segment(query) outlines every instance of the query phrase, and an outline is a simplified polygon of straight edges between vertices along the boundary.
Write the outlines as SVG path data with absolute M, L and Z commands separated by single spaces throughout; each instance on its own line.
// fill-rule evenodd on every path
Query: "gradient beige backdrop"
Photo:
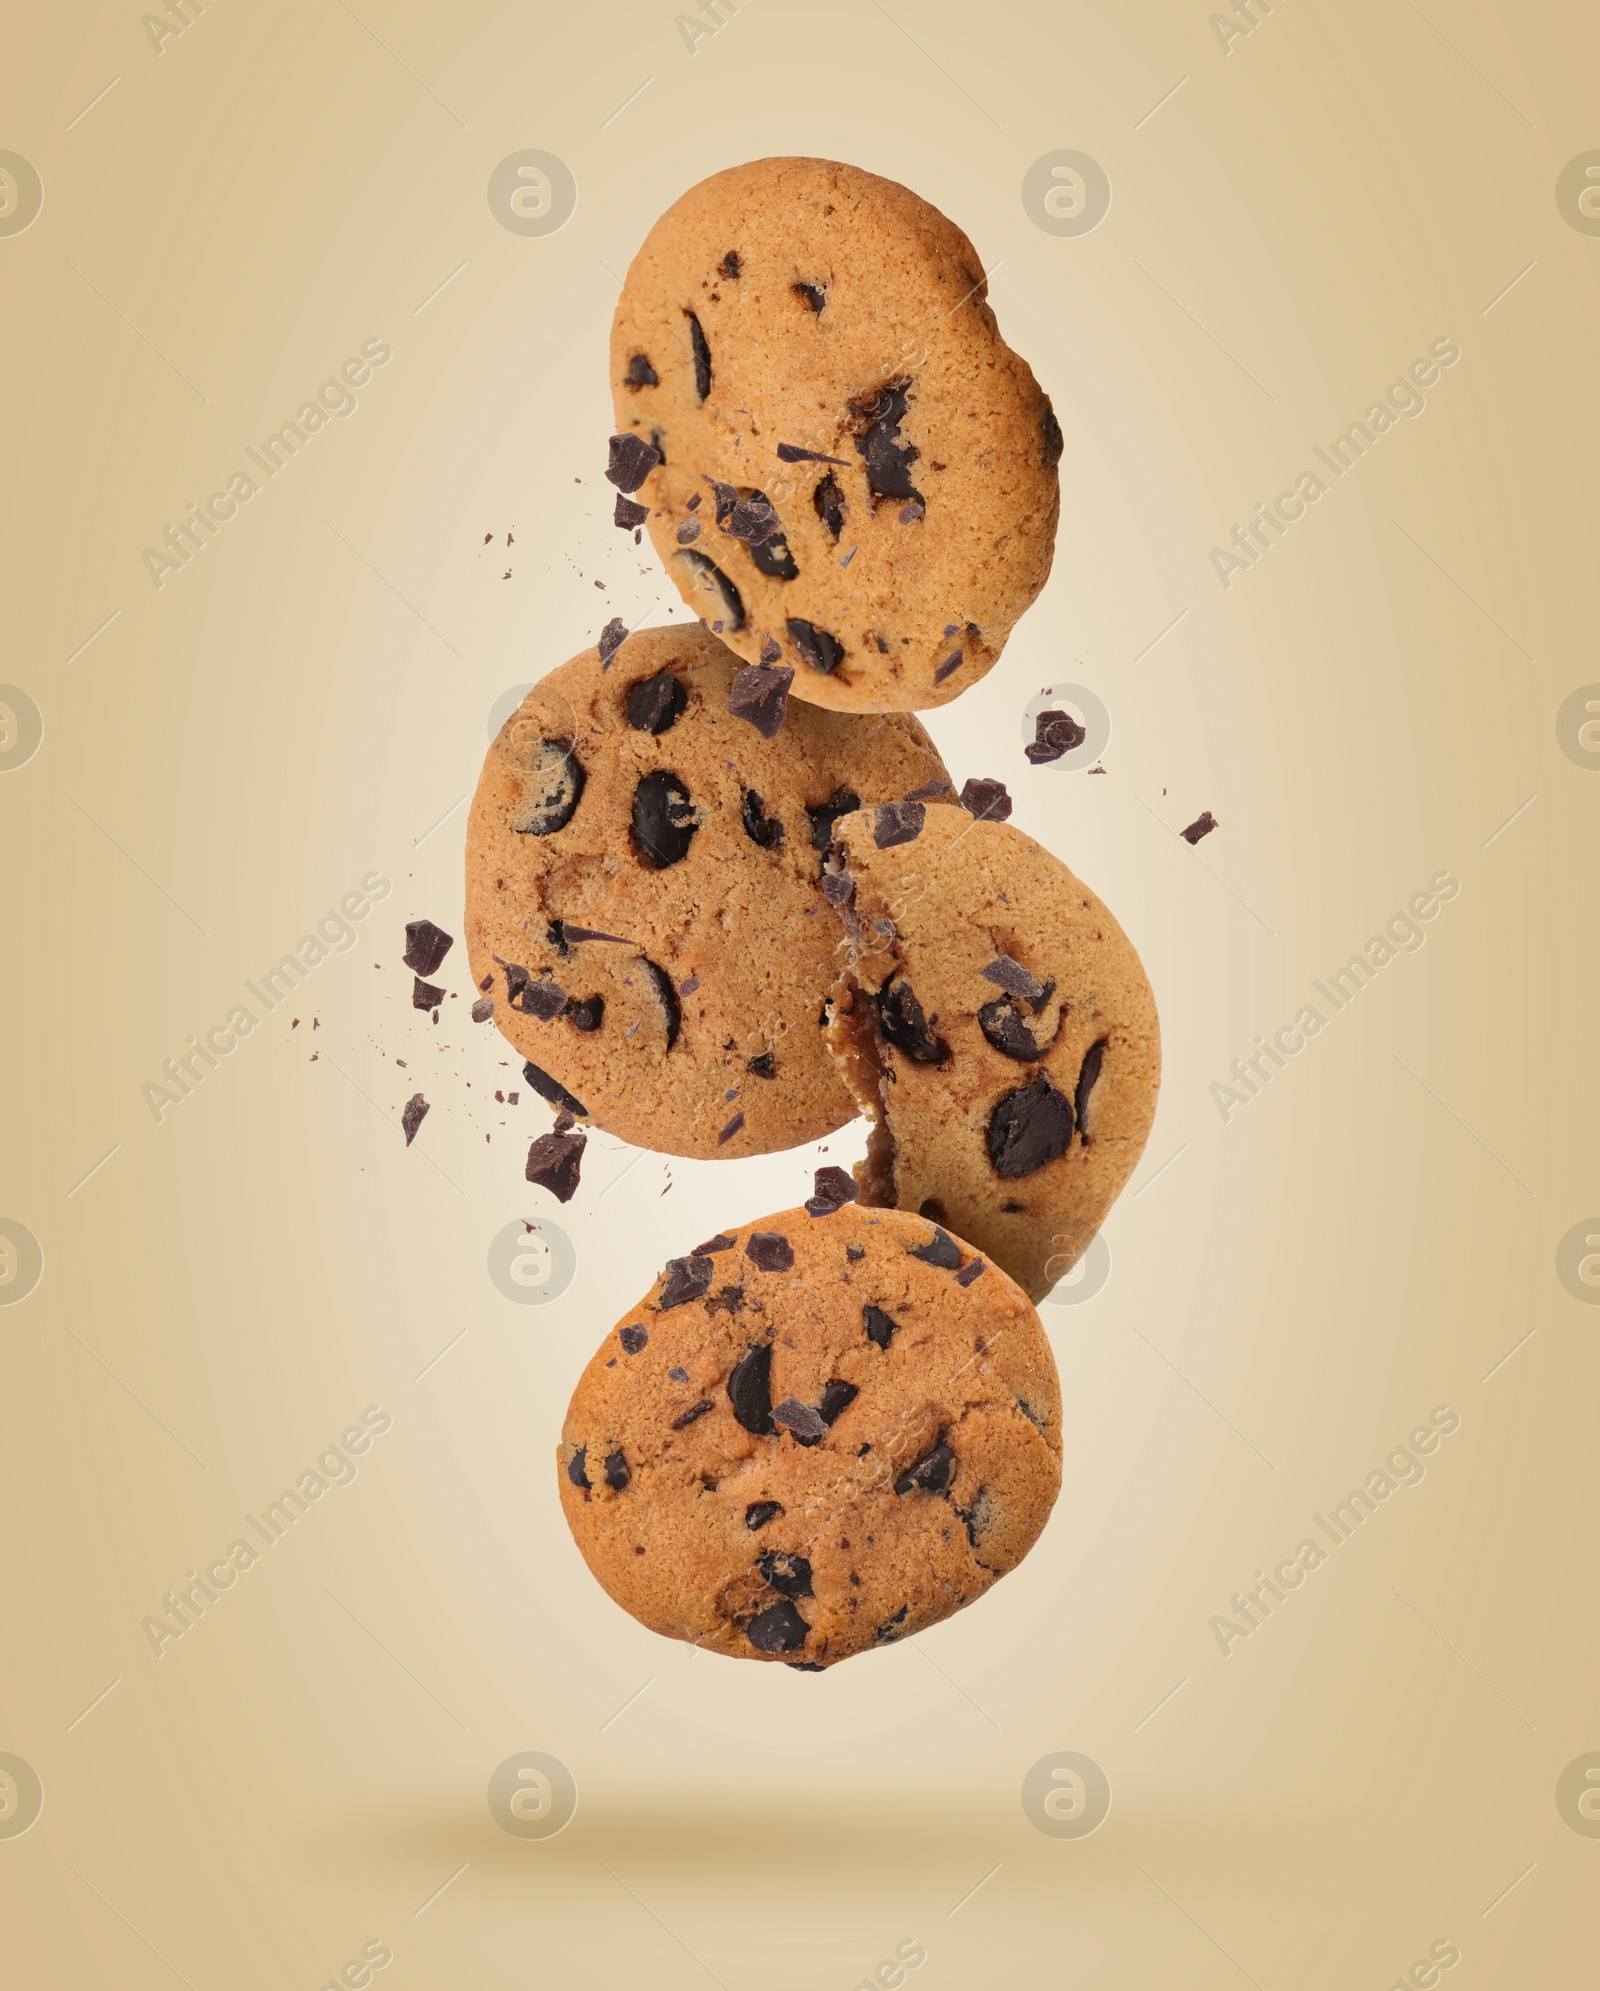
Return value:
M 0 1749 L 42 1780 L 43 1815 L 0 1845 L 0 1979 L 23 1987 L 320 1987 L 369 1946 L 379 1986 L 547 1985 L 1321 1987 L 1591 1983 L 1600 1941 L 1600 1844 L 1557 1779 L 1600 1744 L 1594 1311 L 1565 1236 L 1598 1218 L 1595 875 L 1600 779 L 1566 701 L 1593 683 L 1600 248 L 1561 169 L 1600 144 L 1600 18 L 1576 0 L 1282 0 L 1216 28 L 1204 0 L 1125 5 L 723 0 L 693 30 L 661 5 L 194 0 L 154 35 L 137 9 L 66 1 L 6 10 L 0 142 L 41 176 L 43 212 L 1 242 L 4 681 L 38 705 L 43 745 L 0 777 L 6 1058 L 0 1232 L 43 1247 L 42 1282 L 0 1317 Z M 1067 441 L 1055 576 L 990 677 L 931 724 L 956 773 L 1003 776 L 1025 826 L 1102 891 L 1143 952 L 1163 1013 L 1167 1080 L 1146 1161 L 1106 1226 L 1112 1277 L 1091 1300 L 1044 1307 L 1066 1394 L 1067 1479 L 1047 1535 L 1021 1571 L 956 1621 L 820 1678 L 731 1665 L 649 1636 L 603 1598 L 561 1527 L 550 1461 L 561 1409 L 590 1347 L 665 1260 L 717 1226 L 798 1201 L 817 1154 L 694 1166 L 591 1141 L 581 1193 L 563 1210 L 521 1180 L 525 1142 L 548 1125 L 489 1030 L 471 1028 L 459 944 L 439 1025 L 410 1010 L 401 926 L 426 915 L 459 934 L 463 814 L 496 700 L 624 621 L 681 614 L 648 554 L 611 526 L 605 345 L 618 276 L 658 211 L 713 169 L 808 150 L 904 179 L 972 234 L 1002 328 L 1052 393 Z M 140 1091 L 370 872 L 392 888 L 335 956 L 158 1125 Z M 329 427 L 158 589 L 141 556 L 370 339 L 393 352 Z M 1326 1031 L 1225 1122 L 1210 1090 L 1440 870 L 1461 890 Z M 141 1624 L 372 1405 L 392 1422 L 329 1493 L 159 1657 Z M 1438 339 L 1461 356 L 1361 461 L 1226 589 L 1210 555 Z M 1460 1426 L 1260 1628 L 1222 1650 L 1211 1623 L 1441 1405 Z M 1111 711 L 1105 778 L 1027 765 L 1021 712 L 1041 687 L 1072 681 Z M 576 1278 L 548 1307 L 513 1305 L 488 1276 L 490 1240 L 516 1217 L 554 1217 L 576 1248 Z M 496 1765 L 531 1749 L 571 1770 L 577 1816 L 545 1841 L 501 1830 L 485 1796 Z M 1063 1750 L 1101 1765 L 1114 1801 L 1092 1837 L 1047 1836 L 1021 1798 L 1029 1767 Z M 564 161 L 579 192 L 558 233 L 518 235 L 490 210 L 495 166 L 526 148 Z M 1029 167 L 1068 148 L 1104 167 L 1113 202 L 1092 233 L 1052 234 L 1022 197 Z M 397 1115 L 419 1087 L 433 1110 L 408 1150 Z M 1193 850 L 1173 833 L 1209 807 L 1222 827 Z

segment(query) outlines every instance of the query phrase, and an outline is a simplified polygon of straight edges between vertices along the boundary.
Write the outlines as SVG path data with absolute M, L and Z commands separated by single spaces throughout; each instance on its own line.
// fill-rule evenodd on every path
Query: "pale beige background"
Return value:
M 0 1744 L 40 1772 L 44 1815 L 0 1850 L 0 1975 L 24 1987 L 317 1987 L 372 1938 L 395 1953 L 379 1983 L 853 1987 L 908 1938 L 928 1954 L 912 1985 L 1387 1987 L 1436 1941 L 1460 1948 L 1450 1987 L 1587 1983 L 1600 1941 L 1600 1845 L 1561 1823 L 1555 1778 L 1600 1739 L 1594 1414 L 1600 1320 L 1557 1283 L 1556 1243 L 1597 1208 L 1595 863 L 1600 781 L 1557 750 L 1560 701 L 1593 679 L 1600 247 L 1556 211 L 1560 166 L 1600 142 L 1600 19 L 1580 4 L 1286 0 L 1224 55 L 1201 0 L 1114 7 L 749 0 L 690 55 L 671 6 L 219 0 L 155 53 L 136 6 L 7 7 L 0 140 L 43 174 L 43 215 L 1 248 L 4 668 L 44 712 L 43 749 L 0 781 L 6 1069 L 0 1211 L 43 1241 L 43 1284 L 0 1318 Z M 1167 1081 L 1146 1162 L 1107 1226 L 1113 1277 L 1088 1305 L 1046 1308 L 1067 1399 L 1067 1481 L 1045 1540 L 1020 1572 L 955 1622 L 821 1678 L 727 1664 L 650 1637 L 597 1592 L 560 1525 L 549 1455 L 586 1353 L 671 1252 L 806 1193 L 814 1152 L 720 1166 L 638 1161 L 599 1137 L 564 1213 L 520 1177 L 543 1107 L 495 1108 L 501 1045 L 467 1025 L 463 949 L 439 1027 L 410 1011 L 399 928 L 424 914 L 460 932 L 460 832 L 492 702 L 624 620 L 665 615 L 665 583 L 609 520 L 605 343 L 617 277 L 657 212 L 704 173 L 771 151 L 820 151 L 905 180 L 967 228 L 988 264 L 999 323 L 1053 395 L 1067 441 L 1056 573 L 995 672 L 931 725 L 957 773 L 1006 777 L 1018 820 L 1100 889 L 1142 949 L 1163 1010 Z M 157 1127 L 139 1088 L 372 868 L 395 887 L 346 953 Z M 1462 883 L 1426 940 L 1227 1126 L 1207 1089 L 1439 868 Z M 1463 351 L 1428 402 L 1226 593 L 1207 553 L 1438 337 Z M 157 1659 L 139 1620 L 373 1402 L 394 1429 L 201 1624 Z M 1207 1620 L 1440 1403 L 1461 1429 L 1271 1623 L 1223 1658 Z M 338 422 L 158 593 L 140 553 L 369 337 L 395 354 Z M 1105 779 L 1030 770 L 1019 750 L 1022 705 L 1061 678 L 1091 684 L 1114 715 Z M 578 1279 L 549 1310 L 513 1307 L 484 1270 L 492 1234 L 542 1210 L 576 1240 Z M 559 1839 L 521 1843 L 488 1816 L 490 1771 L 527 1748 L 570 1766 L 581 1804 Z M 1042 1837 L 1020 1808 L 1027 1767 L 1066 1748 L 1105 1766 L 1115 1803 L 1092 1839 Z M 1021 205 L 1025 169 L 1060 147 L 1089 151 L 1113 181 L 1109 218 L 1081 240 L 1045 234 Z M 489 213 L 490 171 L 525 146 L 557 153 L 580 189 L 561 233 L 522 239 Z M 394 1122 L 418 1083 L 434 1110 L 409 1152 Z M 1171 834 L 1206 807 L 1223 827 L 1194 851 Z

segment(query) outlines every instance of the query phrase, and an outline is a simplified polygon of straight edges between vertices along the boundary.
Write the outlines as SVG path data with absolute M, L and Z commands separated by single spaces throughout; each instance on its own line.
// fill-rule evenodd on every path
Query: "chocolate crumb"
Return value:
M 1192 847 L 1219 826 L 1211 811 L 1206 810 L 1193 822 L 1179 833 Z
M 733 1116 L 719 1133 L 717 1145 L 721 1146 L 736 1135 L 745 1126 L 745 1115 L 742 1110 Z
M 407 1103 L 402 1113 L 401 1122 L 407 1146 L 411 1145 L 422 1122 L 430 1108 L 422 1093 L 418 1091 Z

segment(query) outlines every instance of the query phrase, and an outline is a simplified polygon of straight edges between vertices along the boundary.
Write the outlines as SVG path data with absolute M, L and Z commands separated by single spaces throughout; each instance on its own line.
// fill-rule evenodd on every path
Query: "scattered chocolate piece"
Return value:
M 789 690 L 794 678 L 793 667 L 763 662 L 743 667 L 734 678 L 729 692 L 728 709 L 732 716 L 748 721 L 764 739 L 772 740 L 782 728 L 787 715 Z
M 648 1342 L 648 1331 L 640 1325 L 631 1324 L 619 1329 L 619 1341 L 625 1353 L 632 1355 L 641 1352 Z
M 708 398 L 712 382 L 712 362 L 708 344 L 698 317 L 692 312 L 685 312 L 689 323 L 697 396 L 702 403 Z
M 701 987 L 701 979 L 696 975 L 692 974 L 678 984 L 677 992 L 679 996 L 686 997 L 692 994 Z
M 865 1257 L 865 1247 L 853 1244 L 847 1244 L 845 1248 L 847 1260 L 858 1261 Z
M 406 923 L 406 947 L 402 960 L 418 976 L 427 977 L 437 970 L 453 945 L 453 937 L 428 919 Z
M 625 937 L 563 923 L 562 928 L 564 940 L 568 943 L 597 942 L 630 945 L 634 943 Z M 564 948 L 564 953 L 571 948 Z
M 915 1063 L 942 1066 L 951 1056 L 949 1044 L 934 1033 L 918 999 L 907 980 L 890 980 L 876 997 L 880 1030 L 886 1040 Z
M 657 1312 L 666 1311 L 701 1297 L 709 1288 L 715 1270 L 709 1257 L 694 1255 L 669 1260 L 664 1272 L 662 1286 L 656 1305 Z
M 664 869 L 684 859 L 701 821 L 682 778 L 670 770 L 656 769 L 645 775 L 636 787 L 631 810 L 632 836 L 636 852 L 654 868 Z
M 525 1170 L 526 1180 L 550 1191 L 563 1204 L 569 1202 L 579 1186 L 580 1166 L 587 1139 L 583 1131 L 568 1133 L 550 1133 L 539 1136 L 530 1145 Z
M 745 789 L 741 814 L 743 826 L 750 839 L 765 849 L 777 849 L 784 838 L 782 824 L 778 817 L 766 815 L 764 799 L 753 790 Z
M 1192 847 L 1219 826 L 1211 811 L 1206 810 L 1193 822 L 1179 833 Z
M 915 801 L 880 803 L 874 810 L 874 845 L 881 850 L 915 841 L 925 827 L 926 809 L 923 803 Z
M 934 779 L 909 792 L 903 799 L 906 803 L 917 803 L 947 797 L 950 792 L 951 785 L 943 779 Z
M 806 461 L 821 462 L 848 468 L 848 460 L 836 458 L 819 452 L 786 443 L 779 443 L 776 447 L 776 453 L 780 461 L 791 463 Z
M 1076 1085 L 1074 1099 L 1074 1111 L 1081 1145 L 1088 1144 L 1087 1112 L 1090 1094 L 1099 1076 L 1107 1041 L 1102 1038 L 1093 1043 L 1085 1053 Z
M 791 1600 L 813 1595 L 811 1565 L 804 1556 L 780 1551 L 765 1551 L 757 1559 L 756 1566 L 767 1584 Z
M 828 1425 L 816 1410 L 792 1396 L 785 1399 L 773 1408 L 771 1415 L 774 1422 L 789 1430 L 804 1443 L 814 1443 L 827 1434 Z
M 642 525 L 650 515 L 649 507 L 637 503 L 620 492 L 616 496 L 614 511 L 614 525 L 625 530 L 633 530 Z
M 1001 780 L 986 778 L 970 778 L 963 786 L 960 795 L 961 806 L 979 820 L 1005 821 L 1012 815 L 1013 803 L 1005 784 Z
M 898 521 L 903 524 L 908 524 L 916 521 L 925 515 L 925 507 L 920 502 L 912 501 L 902 506 L 898 514 Z
M 830 470 L 818 483 L 813 492 L 813 509 L 836 544 L 842 532 L 845 501 L 841 488 Z M 818 459 L 832 462 L 836 459 Z
M 507 819 L 513 832 L 543 837 L 557 832 L 573 818 L 587 784 L 585 771 L 572 752 L 570 740 L 540 741 L 532 768 L 519 769 L 521 792 L 518 810 Z
M 582 1033 L 592 1033 L 600 1028 L 603 1020 L 604 1000 L 600 995 L 594 995 L 569 1004 L 565 1013 L 568 1021 Z
M 793 1248 L 787 1237 L 779 1233 L 752 1232 L 747 1242 L 744 1255 L 762 1271 L 779 1272 L 792 1269 L 794 1262 Z
M 582 1117 L 587 1117 L 587 1109 L 549 1074 L 529 1061 L 524 1063 L 523 1072 L 524 1077 L 533 1090 L 549 1102 Z
M 1032 1082 L 1004 1096 L 993 1109 L 986 1132 L 986 1145 L 992 1165 L 1003 1179 L 1016 1179 L 1030 1174 L 1067 1151 L 1074 1128 L 1073 1104 L 1051 1084 L 1048 1075 L 1041 1072 Z
M 668 1379 L 680 1384 L 689 1382 L 691 1378 L 688 1370 L 680 1365 L 675 1365 L 667 1371 Z
M 746 1071 L 766 1081 L 774 1078 L 776 1071 L 776 1061 L 774 1052 L 766 1051 L 747 1060 Z
M 624 702 L 627 719 L 631 729 L 657 736 L 666 733 L 681 715 L 687 703 L 687 694 L 681 679 L 668 669 L 636 682 L 629 686 Z
M 881 917 L 874 920 L 873 925 L 874 931 L 881 937 L 891 940 L 897 938 L 897 929 L 893 920 L 887 917 Z
M 580 1446 L 575 1450 L 571 1459 L 567 1462 L 566 1471 L 569 1482 L 578 1487 L 588 1489 L 590 1485 L 586 1469 L 586 1447 Z
M 694 1249 L 693 1257 L 707 1257 L 733 1247 L 737 1240 L 733 1234 L 721 1233 Z
M 1035 717 L 1035 740 L 1023 749 L 1030 763 L 1037 765 L 1056 760 L 1082 743 L 1086 736 L 1086 728 L 1065 712 L 1052 710 L 1038 713 Z
M 868 422 L 864 432 L 855 439 L 858 452 L 865 461 L 869 486 L 875 498 L 911 499 L 924 502 L 910 480 L 910 466 L 921 454 L 915 446 L 900 440 L 900 425 L 906 413 L 911 382 L 907 378 L 887 385 L 851 404 L 852 412 Z
M 672 557 L 687 570 L 691 585 L 705 592 L 714 592 L 723 604 L 729 627 L 736 631 L 745 628 L 746 616 L 741 595 L 732 580 L 710 559 L 693 547 L 685 547 Z
M 1011 995 L 1037 1003 L 1047 996 L 1047 992 L 1027 969 L 1008 955 L 1001 955 L 979 970 L 980 976 Z
M 710 1400 L 703 1400 L 672 1420 L 671 1429 L 681 1430 L 712 1410 L 713 1406 Z
M 613 435 L 609 440 L 609 461 L 605 476 L 621 492 L 630 493 L 636 490 L 662 459 L 659 451 L 636 433 Z
M 568 999 L 565 990 L 550 977 L 533 978 L 526 969 L 515 963 L 505 963 L 509 1007 L 543 1021 L 551 1021 L 560 1016 L 567 1006 Z
M 773 1429 L 770 1390 L 771 1344 L 762 1342 L 751 1346 L 730 1372 L 727 1391 L 736 1421 L 744 1428 L 758 1435 L 768 1435 Z
M 658 376 L 647 356 L 642 352 L 637 352 L 630 357 L 625 373 L 625 384 L 634 389 L 659 385 Z
M 407 1103 L 402 1112 L 401 1121 L 407 1147 L 411 1144 L 422 1122 L 430 1108 L 422 1093 L 418 1091 Z
M 604 1468 L 606 1481 L 611 1490 L 619 1493 L 627 1487 L 631 1476 L 629 1467 L 624 1454 L 620 1448 L 607 1455 Z
M 495 1006 L 493 998 L 483 997 L 475 1001 L 471 1008 L 471 1018 L 476 1024 L 490 1020 L 493 1016 Z
M 960 1249 L 955 1240 L 940 1226 L 935 1223 L 933 1237 L 922 1246 L 912 1248 L 908 1254 L 941 1269 L 955 1270 L 960 1264 Z
M 742 263 L 738 250 L 730 250 L 723 257 L 718 269 L 721 276 L 729 280 L 737 280 L 741 277 Z
M 809 666 L 824 675 L 831 675 L 845 654 L 844 647 L 835 636 L 802 618 L 787 618 L 786 624 L 787 633 Z
M 567 1133 L 575 1124 L 574 1116 L 564 1109 L 557 1112 L 552 1131 L 558 1134 Z M 515 1091 L 509 1095 L 509 1103 L 513 1105 L 517 1104 L 519 1096 Z
M 494 979 L 492 970 L 477 985 L 480 991 L 487 991 L 492 988 Z
M 783 1506 L 774 1500 L 751 1503 L 745 1511 L 745 1526 L 752 1531 L 758 1530 L 776 1516 L 785 1512 Z
M 608 668 L 615 655 L 627 638 L 629 632 L 620 617 L 613 617 L 604 626 L 599 637 L 598 648 L 603 670 Z
M 676 529 L 675 537 L 678 545 L 683 546 L 690 545 L 699 538 L 701 530 L 700 522 L 692 517 L 681 522 Z
M 829 904 L 837 908 L 847 903 L 854 894 L 855 882 L 850 873 L 841 871 L 825 873 L 821 881 L 822 892 Z
M 725 515 L 719 510 L 718 522 L 729 535 L 744 542 L 754 551 L 781 534 L 781 522 L 775 509 L 763 493 L 753 491 L 748 498 L 737 498 Z
M 957 1274 L 956 1283 L 963 1287 L 969 1287 L 985 1271 L 986 1265 L 984 1259 L 975 1257 Z
M 826 292 L 823 287 L 794 281 L 790 286 L 791 292 L 801 298 L 813 314 L 820 314 L 827 303 Z
M 426 1011 L 437 1009 L 445 998 L 446 992 L 442 987 L 425 982 L 419 977 L 414 977 L 412 1001 L 414 1008 Z
M 868 1339 L 881 1349 L 887 1350 L 892 1337 L 900 1325 L 888 1313 L 874 1305 L 865 1305 L 862 1310 L 865 1328 Z
M 807 1626 L 791 1601 L 784 1599 L 751 1619 L 747 1634 L 750 1643 L 759 1651 L 775 1653 L 800 1649 L 804 1644 L 807 1633 Z
M 950 1447 L 942 1441 L 931 1451 L 899 1477 L 894 1484 L 896 1495 L 903 1495 L 915 1490 L 922 1490 L 937 1494 L 945 1492 L 953 1476 L 955 1457 Z
M 733 1116 L 719 1133 L 718 1138 L 718 1146 L 724 1144 L 742 1130 L 745 1124 L 745 1115 L 742 1110 Z
M 850 1173 L 837 1165 L 827 1165 L 814 1170 L 814 1192 L 805 1205 L 809 1214 L 815 1218 L 833 1214 L 860 1196 L 859 1186 Z
M 811 824 L 811 839 L 814 849 L 825 857 L 833 841 L 833 828 L 839 817 L 859 809 L 861 805 L 860 797 L 852 791 L 838 789 L 826 803 L 808 807 L 806 812 Z

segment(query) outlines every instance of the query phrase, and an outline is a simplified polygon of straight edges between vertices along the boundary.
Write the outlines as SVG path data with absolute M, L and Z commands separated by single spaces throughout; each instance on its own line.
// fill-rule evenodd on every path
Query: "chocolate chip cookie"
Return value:
M 650 1629 L 733 1657 L 781 1661 L 812 1671 L 915 1633 L 974 1600 L 1022 1559 L 1042 1531 L 1060 1486 L 1060 1385 L 1037 1313 L 1009 1277 L 934 1225 L 902 1212 L 869 1210 L 819 1194 L 812 1204 L 722 1232 L 673 1262 L 603 1343 L 578 1381 L 563 1428 L 557 1466 L 562 1507 L 585 1561 L 612 1599 Z
M 788 701 L 786 668 L 747 665 L 695 624 L 626 633 L 556 669 L 535 686 L 489 747 L 467 828 L 465 931 L 473 979 L 497 1026 L 526 1060 L 526 1081 L 554 1106 L 636 1145 L 697 1158 L 757 1154 L 816 1139 L 855 1116 L 854 1103 L 822 1041 L 821 1018 L 839 936 L 817 884 L 834 820 L 869 799 L 950 792 L 944 765 L 916 718 L 898 713 L 873 722 Z
M 1155 1002 L 1137 953 L 1105 906 L 1064 865 L 1019 830 L 960 808 L 914 801 L 879 805 L 838 819 L 824 887 L 847 931 L 850 965 L 834 991 L 827 1039 L 864 1110 L 875 1119 L 861 1176 L 863 1201 L 921 1212 L 950 1228 L 1005 1268 L 1032 1298 L 1040 1298 L 1081 1256 L 1138 1161 L 1154 1116 L 1161 1064 Z
M 859 711 L 930 708 L 958 696 L 990 668 L 1050 571 L 1057 517 L 1061 428 L 1029 368 L 1000 338 L 978 254 L 959 228 L 905 187 L 847 165 L 809 158 L 770 158 L 723 171 L 689 190 L 656 223 L 630 266 L 613 323 L 610 362 L 616 424 L 631 459 L 621 472 L 651 509 L 647 531 L 685 599 L 743 657 L 792 666 L 796 696 L 824 706 Z

